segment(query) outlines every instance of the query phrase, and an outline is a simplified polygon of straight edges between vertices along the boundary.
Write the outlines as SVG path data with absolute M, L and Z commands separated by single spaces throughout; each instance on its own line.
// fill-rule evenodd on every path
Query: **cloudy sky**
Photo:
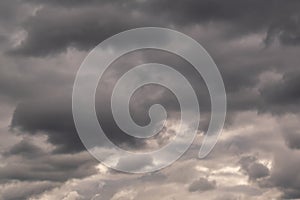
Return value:
M 228 0 L 224 1 L 210 0 L 120 0 L 112 1 L 80 0 L 48 1 L 26 0 L 1 0 L 0 6 L 0 200 L 136 200 L 159 199 L 163 200 L 198 199 L 224 200 L 273 199 L 300 199 L 300 108 L 300 70 L 299 66 L 300 44 L 300 2 L 296 0 Z M 159 171 L 143 174 L 127 174 L 107 168 L 88 153 L 77 135 L 72 116 L 72 89 L 76 73 L 87 54 L 100 42 L 113 35 L 125 30 L 146 26 L 155 26 L 169 28 L 182 32 L 196 40 L 207 50 L 217 65 L 223 78 L 227 94 L 228 109 L 225 125 L 221 136 L 213 151 L 203 160 L 196 158 L 210 118 L 210 101 L 208 91 L 201 77 L 196 74 L 192 66 L 181 58 L 171 53 L 154 50 L 136 51 L 123 56 L 112 64 L 99 82 L 96 97 L 97 114 L 107 135 L 116 145 L 131 151 L 147 151 L 160 148 L 170 142 L 178 130 L 176 125 L 178 120 L 179 104 L 171 91 L 156 85 L 141 88 L 135 92 L 130 103 L 133 119 L 137 124 L 144 125 L 149 122 L 148 110 L 153 103 L 161 103 L 168 112 L 168 125 L 157 135 L 148 139 L 138 139 L 130 137 L 120 130 L 113 118 L 109 104 L 112 90 L 117 80 L 127 71 L 138 64 L 153 62 L 162 63 L 173 67 L 182 73 L 192 84 L 199 100 L 201 119 L 198 133 L 193 145 L 179 160 L 170 166 Z M 147 163 L 129 159 L 119 159 L 116 164 L 131 169 L 143 169 L 155 162 L 150 158 L 145 158 Z

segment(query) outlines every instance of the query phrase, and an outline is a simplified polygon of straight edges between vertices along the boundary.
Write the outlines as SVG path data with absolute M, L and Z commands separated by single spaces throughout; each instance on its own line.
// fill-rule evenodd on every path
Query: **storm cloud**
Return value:
M 299 164 L 300 135 L 299 128 L 300 72 L 299 68 L 300 36 L 300 2 L 296 0 L 285 1 L 275 0 L 230 0 L 226 1 L 208 0 L 194 0 L 180 1 L 162 0 L 70 1 L 5 0 L 0 2 L 0 101 L 1 108 L 0 127 L 0 200 L 28 199 L 32 200 L 57 199 L 189 199 L 295 199 L 300 198 Z M 77 134 L 72 115 L 72 89 L 77 70 L 90 50 L 107 38 L 122 31 L 145 26 L 156 26 L 169 28 L 185 33 L 203 45 L 216 63 L 222 76 L 227 94 L 228 111 L 225 126 L 218 143 L 208 157 L 202 160 L 196 159 L 202 141 L 210 119 L 210 100 L 206 85 L 202 78 L 187 61 L 171 53 L 151 49 L 128 53 L 112 63 L 99 83 L 95 97 L 98 120 L 112 142 L 129 151 L 146 151 L 158 149 L 170 142 L 176 133 L 176 121 L 179 116 L 180 106 L 173 93 L 166 88 L 155 85 L 141 87 L 132 96 L 129 107 L 133 120 L 140 125 L 147 125 L 150 119 L 148 113 L 150 106 L 159 103 L 167 109 L 170 127 L 166 127 L 157 135 L 148 139 L 137 139 L 126 134 L 117 126 L 110 109 L 110 98 L 115 84 L 122 75 L 134 67 L 143 63 L 160 63 L 171 66 L 187 78 L 195 90 L 201 110 L 201 120 L 196 140 L 189 150 L 174 164 L 157 172 L 140 175 L 127 174 L 111 170 L 94 159 L 86 150 Z M 142 169 L 155 164 L 156 160 L 146 156 L 143 162 L 129 158 L 122 158 L 115 164 L 130 169 Z

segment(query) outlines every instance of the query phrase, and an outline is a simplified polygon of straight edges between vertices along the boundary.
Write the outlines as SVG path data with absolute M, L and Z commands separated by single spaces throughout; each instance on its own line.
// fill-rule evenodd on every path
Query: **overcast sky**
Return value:
M 1 0 L 0 7 L 0 200 L 109 200 L 148 200 L 159 199 L 163 200 L 200 199 L 218 200 L 279 199 L 300 199 L 300 108 L 300 68 L 299 64 L 300 46 L 300 0 L 220 0 L 117 0 L 113 1 L 105 0 L 54 0 L 50 1 L 42 0 Z M 102 120 L 104 130 L 113 142 L 123 148 L 135 151 L 147 151 L 160 148 L 170 142 L 175 134 L 179 108 L 178 102 L 172 93 L 165 88 L 155 85 L 144 87 L 134 93 L 130 106 L 133 118 L 140 126 L 149 123 L 148 110 L 153 103 L 161 103 L 169 113 L 169 125 L 155 137 L 143 140 L 130 137 L 121 131 L 113 119 L 109 104 L 113 86 L 123 74 L 137 64 L 153 62 L 166 64 L 173 67 L 186 76 L 193 86 L 199 100 L 201 115 L 199 131 L 192 147 L 176 162 L 168 167 L 156 172 L 138 175 L 119 172 L 108 168 L 92 157 L 83 146 L 76 132 L 72 116 L 71 103 L 72 88 L 77 70 L 85 57 L 100 42 L 113 35 L 125 30 L 145 26 L 155 26 L 169 28 L 185 33 L 200 43 L 209 53 L 217 65 L 223 78 L 227 94 L 228 109 L 225 125 L 221 136 L 213 151 L 203 161 L 196 158 L 210 118 L 210 101 L 208 91 L 201 77 L 197 76 L 192 66 L 181 58 L 173 54 L 156 50 L 149 50 L 133 52 L 122 57 L 112 64 L 99 83 L 96 97 L 98 118 Z M 155 162 L 150 158 L 145 158 L 147 165 L 128 159 L 120 159 L 116 165 L 132 169 L 143 169 Z

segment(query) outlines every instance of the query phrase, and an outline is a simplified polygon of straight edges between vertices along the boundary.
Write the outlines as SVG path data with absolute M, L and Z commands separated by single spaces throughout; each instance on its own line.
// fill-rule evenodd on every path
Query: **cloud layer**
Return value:
M 298 169 L 300 165 L 299 100 L 299 85 L 300 3 L 296 0 L 287 1 L 271 0 L 230 0 L 226 1 L 204 0 L 172 1 L 168 0 L 102 1 L 42 1 L 30 0 L 21 2 L 4 0 L 0 4 L 0 106 L 0 200 L 26 199 L 35 200 L 53 199 L 76 200 L 95 199 L 192 199 L 295 199 L 300 198 L 300 182 Z M 116 60 L 105 73 L 98 86 L 96 97 L 96 106 L 98 117 L 111 140 L 122 148 L 133 151 L 147 151 L 160 148 L 172 140 L 177 130 L 175 125 L 180 107 L 174 95 L 165 88 L 153 85 L 140 88 L 132 97 L 130 104 L 133 119 L 140 125 L 146 125 L 149 121 L 148 111 L 151 105 L 161 103 L 167 110 L 170 124 L 157 135 L 149 139 L 138 139 L 128 136 L 117 127 L 110 110 L 110 97 L 116 81 L 127 71 L 138 64 L 153 62 L 165 64 L 173 67 L 185 76 L 192 84 L 198 97 L 201 111 L 201 121 L 196 141 L 185 155 L 171 166 L 155 173 L 139 175 L 132 175 L 111 170 L 95 160 L 85 149 L 77 135 L 72 116 L 71 105 L 72 87 L 77 70 L 87 53 L 100 42 L 113 35 L 125 30 L 145 26 L 157 26 L 171 28 L 187 34 L 202 44 L 214 59 L 222 75 L 227 92 L 228 110 L 224 131 L 212 153 L 203 160 L 195 159 L 210 118 L 210 101 L 208 92 L 203 80 L 188 62 L 171 53 L 152 50 L 132 52 Z M 145 156 L 146 165 L 131 159 L 121 159 L 115 164 L 130 169 L 142 169 L 158 161 Z

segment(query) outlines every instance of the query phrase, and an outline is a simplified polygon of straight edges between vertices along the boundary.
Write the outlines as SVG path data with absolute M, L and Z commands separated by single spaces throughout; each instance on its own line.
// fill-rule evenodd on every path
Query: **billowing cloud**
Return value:
M 207 0 L 195 1 L 159 0 L 145 1 L 141 0 L 103 1 L 90 0 L 86 1 L 42 1 L 30 0 L 21 2 L 13 0 L 0 1 L 0 103 L 1 107 L 0 126 L 0 200 L 28 199 L 33 200 L 78 199 L 82 200 L 125 199 L 218 199 L 300 199 L 299 151 L 300 147 L 299 118 L 299 93 L 300 11 L 300 3 L 296 0 L 287 1 L 271 0 L 231 0 L 225 1 Z M 227 92 L 228 108 L 227 119 L 223 133 L 214 149 L 208 157 L 202 160 L 196 159 L 210 116 L 210 101 L 205 83 L 188 62 L 170 53 L 152 50 L 127 54 L 117 60 L 112 64 L 99 84 L 96 97 L 96 107 L 99 120 L 108 136 L 114 143 L 127 150 L 147 151 L 159 148 L 171 141 L 177 130 L 166 127 L 161 133 L 148 140 L 135 139 L 125 134 L 116 124 L 110 111 L 110 97 L 115 83 L 124 73 L 133 67 L 142 63 L 155 62 L 171 66 L 187 77 L 193 86 L 200 102 L 201 118 L 199 133 L 194 144 L 184 156 L 168 168 L 150 174 L 136 175 L 122 173 L 109 169 L 95 160 L 85 149 L 77 135 L 72 116 L 71 103 L 72 87 L 77 70 L 90 49 L 112 35 L 124 30 L 145 26 L 156 26 L 172 28 L 185 33 L 201 43 L 213 57 L 222 75 Z M 140 88 L 132 97 L 130 107 L 133 120 L 142 125 L 149 123 L 148 111 L 151 105 L 161 103 L 167 110 L 171 121 L 177 118 L 180 107 L 174 95 L 165 88 L 153 85 Z M 143 161 L 126 158 L 121 159 L 115 164 L 128 169 L 144 169 L 158 161 L 146 156 Z
M 216 183 L 213 181 L 208 181 L 208 180 L 204 178 L 200 178 L 200 179 L 192 183 L 189 187 L 189 191 L 192 192 L 201 191 L 199 192 L 204 191 L 211 190 L 215 188 L 216 187 Z

